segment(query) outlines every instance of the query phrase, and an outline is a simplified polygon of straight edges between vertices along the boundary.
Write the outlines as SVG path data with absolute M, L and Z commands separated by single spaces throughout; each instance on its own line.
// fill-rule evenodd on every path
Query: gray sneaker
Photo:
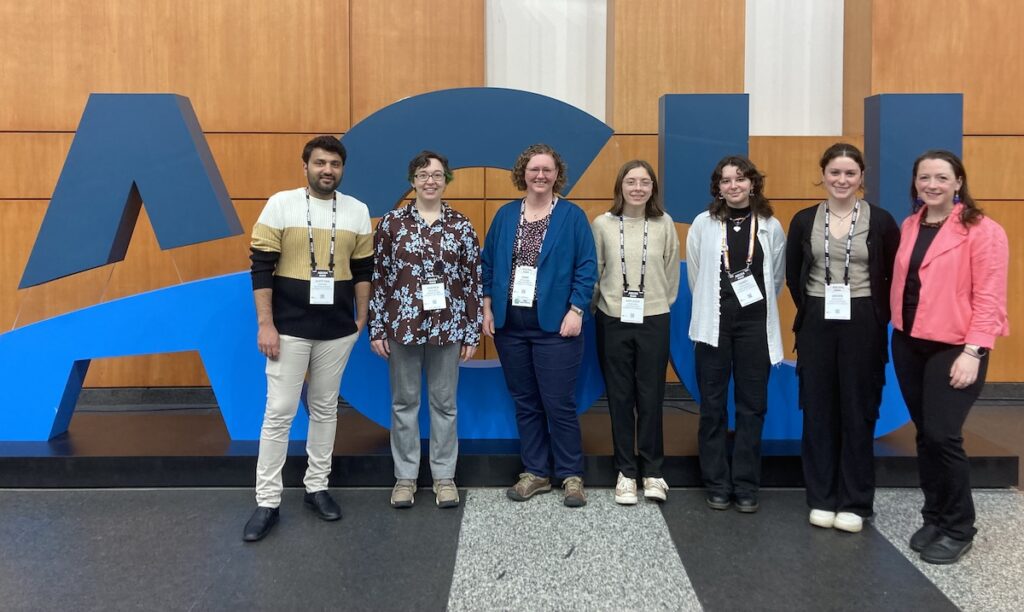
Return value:
M 452 479 L 443 479 L 439 480 L 435 480 L 432 487 L 436 497 L 436 505 L 440 508 L 450 508 L 457 507 L 460 501 L 457 486 Z
M 507 497 L 515 501 L 525 501 L 536 494 L 548 492 L 552 489 L 549 478 L 536 476 L 530 473 L 521 473 L 517 483 L 506 491 Z
M 566 507 L 580 507 L 585 506 L 587 502 L 587 498 L 584 490 L 582 477 L 577 476 L 565 478 L 562 486 L 565 492 L 563 502 Z
M 414 495 L 417 489 L 415 481 L 407 479 L 398 479 L 393 488 L 390 500 L 391 506 L 395 508 L 408 508 L 413 506 L 415 500 Z

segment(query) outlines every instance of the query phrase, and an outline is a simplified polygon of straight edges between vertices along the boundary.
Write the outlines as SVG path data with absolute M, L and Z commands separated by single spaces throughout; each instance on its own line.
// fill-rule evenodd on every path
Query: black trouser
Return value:
M 925 524 L 935 525 L 946 535 L 958 540 L 970 541 L 975 534 L 975 512 L 971 494 L 969 461 L 963 447 L 962 427 L 972 406 L 983 386 L 987 370 L 988 355 L 981 359 L 977 380 L 967 388 L 957 390 L 950 385 L 950 369 L 963 350 L 963 345 L 953 345 L 910 337 L 899 331 L 893 331 L 892 351 L 895 370 L 904 399 L 917 430 L 916 438 L 919 476 L 925 500 L 922 514 Z
M 663 404 L 665 389 L 665 377 L 669 355 L 670 314 L 644 316 L 643 324 L 625 323 L 598 310 L 596 315 L 597 351 L 605 382 L 612 427 L 615 466 L 624 476 L 635 479 L 639 477 L 661 478 L 664 457 L 663 442 Z
M 803 414 L 802 460 L 807 500 L 809 508 L 838 512 L 849 512 L 865 517 L 872 516 L 875 483 L 874 464 L 874 434 L 884 383 L 885 330 L 880 328 L 870 297 L 851 299 L 851 317 L 849 321 L 824 320 L 824 298 L 808 296 L 800 329 L 796 335 L 798 356 L 799 399 Z
M 763 302 L 742 309 L 731 294 L 722 297 L 718 347 L 698 342 L 695 347 L 696 366 L 700 398 L 700 413 L 698 437 L 700 462 L 703 481 L 709 491 L 720 494 L 755 495 L 759 489 L 761 465 L 761 439 L 767 404 L 767 385 L 771 366 L 767 342 L 767 326 Z M 731 475 L 727 445 L 728 419 L 727 406 L 730 377 L 734 382 L 735 416 L 735 432 Z

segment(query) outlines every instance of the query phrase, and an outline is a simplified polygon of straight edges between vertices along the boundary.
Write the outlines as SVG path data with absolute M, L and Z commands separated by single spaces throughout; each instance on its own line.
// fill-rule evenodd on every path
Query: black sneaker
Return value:
M 279 512 L 278 508 L 274 508 L 258 506 L 256 510 L 246 524 L 243 533 L 243 540 L 247 542 L 254 542 L 263 539 L 277 522 L 279 517 Z
M 727 494 L 712 492 L 708 492 L 705 499 L 708 506 L 713 509 L 722 511 L 730 508 L 731 504 L 730 498 Z
M 752 495 L 736 495 L 735 504 L 736 510 L 742 513 L 754 513 L 758 511 L 759 505 L 757 498 Z
M 912 535 L 909 541 L 909 545 L 912 551 L 920 553 L 942 535 L 937 526 L 930 524 L 925 524 Z

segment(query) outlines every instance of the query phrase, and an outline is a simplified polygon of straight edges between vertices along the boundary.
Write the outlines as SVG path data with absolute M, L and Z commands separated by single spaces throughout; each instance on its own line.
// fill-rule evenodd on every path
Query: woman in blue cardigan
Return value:
M 551 475 L 562 480 L 565 506 L 580 507 L 587 503 L 582 481 L 583 458 L 580 428 L 576 412 L 575 385 L 583 354 L 582 323 L 585 309 L 589 306 L 597 278 L 595 245 L 586 214 L 579 207 L 557 195 L 565 183 L 566 167 L 559 154 L 546 144 L 534 144 L 521 153 L 512 170 L 512 181 L 526 196 L 501 207 L 489 227 L 482 256 L 483 308 L 483 332 L 494 340 L 515 407 L 524 468 L 517 483 L 507 490 L 508 497 L 518 502 L 551 490 Z

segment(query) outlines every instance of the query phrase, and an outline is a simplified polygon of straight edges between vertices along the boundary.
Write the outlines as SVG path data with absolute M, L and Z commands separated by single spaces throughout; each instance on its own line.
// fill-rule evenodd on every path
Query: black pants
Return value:
M 965 389 L 955 389 L 949 385 L 949 373 L 953 363 L 963 350 L 963 346 L 918 339 L 894 330 L 892 344 L 893 361 L 902 394 L 917 430 L 916 436 L 919 476 L 925 499 L 922 515 L 925 523 L 935 525 L 946 535 L 958 540 L 971 541 L 975 534 L 975 512 L 971 494 L 969 461 L 963 447 L 962 427 L 971 408 L 983 388 L 989 357 L 982 358 L 976 382 Z
M 849 321 L 824 320 L 824 298 L 807 297 L 806 312 L 797 336 L 800 405 L 803 411 L 802 460 L 808 506 L 813 509 L 852 513 L 865 517 L 872 516 L 875 484 L 874 463 L 874 434 L 884 383 L 885 332 L 877 320 L 870 297 L 851 299 L 851 317 Z
M 642 324 L 625 323 L 598 310 L 596 317 L 597 352 L 604 377 L 611 418 L 615 466 L 624 476 L 635 479 L 639 477 L 663 478 L 663 404 L 665 389 L 665 376 L 669 355 L 670 314 L 645 316 Z
M 765 310 L 756 304 L 741 309 L 735 299 L 722 298 L 718 347 L 698 342 L 694 348 L 700 399 L 700 412 L 698 436 L 700 465 L 704 484 L 709 491 L 725 495 L 755 495 L 759 489 L 761 466 L 761 439 L 767 404 L 767 386 L 771 365 L 768 349 Z M 727 406 L 730 377 L 734 383 L 735 415 L 735 434 L 731 470 L 727 445 L 728 419 Z

